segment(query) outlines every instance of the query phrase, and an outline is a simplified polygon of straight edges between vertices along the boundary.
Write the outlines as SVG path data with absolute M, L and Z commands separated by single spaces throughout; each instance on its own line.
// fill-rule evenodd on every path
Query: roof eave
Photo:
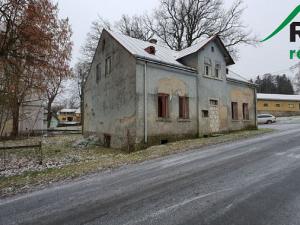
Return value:
M 236 83 L 242 84 L 253 87 L 253 88 L 257 88 L 259 86 L 253 83 L 248 82 L 239 80 L 232 78 L 226 77 L 226 80 L 231 82 Z
M 149 62 L 151 63 L 163 65 L 169 67 L 176 69 L 177 69 L 193 73 L 197 73 L 197 70 L 194 68 L 184 66 L 180 66 L 175 64 L 167 63 L 163 61 L 151 59 L 143 56 L 138 55 L 134 55 L 136 59 Z

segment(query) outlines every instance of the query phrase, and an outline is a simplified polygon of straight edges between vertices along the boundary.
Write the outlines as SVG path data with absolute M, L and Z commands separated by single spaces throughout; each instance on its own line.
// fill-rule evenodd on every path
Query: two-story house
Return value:
M 256 127 L 256 95 L 255 86 L 239 76 L 228 72 L 228 66 L 233 65 L 234 61 L 218 36 L 212 37 L 181 51 L 175 51 L 158 44 L 155 39 L 147 42 L 129 37 L 115 32 L 104 30 L 100 39 L 92 64 L 84 92 L 84 135 L 98 135 L 105 145 L 117 148 L 125 148 L 129 147 L 142 148 L 149 145 L 160 144 L 182 139 L 198 137 L 209 134 Z

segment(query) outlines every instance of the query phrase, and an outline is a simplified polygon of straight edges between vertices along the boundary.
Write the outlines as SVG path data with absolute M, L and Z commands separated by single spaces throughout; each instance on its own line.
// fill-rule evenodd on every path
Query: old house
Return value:
M 269 113 L 273 114 L 275 116 L 293 116 L 300 115 L 300 95 L 292 95 L 272 94 L 257 94 L 257 110 L 259 114 Z
M 157 44 L 156 40 L 146 42 L 113 32 L 104 30 L 100 39 L 93 61 L 85 88 L 84 95 L 84 131 L 85 135 L 97 134 L 106 145 L 117 148 L 125 148 L 129 147 L 141 148 L 147 145 L 158 144 L 181 139 L 198 137 L 208 134 L 241 129 L 252 127 L 256 127 L 256 98 L 255 87 L 251 83 L 235 74 L 227 74 L 227 67 L 235 63 L 218 36 L 207 39 L 181 51 L 174 51 L 164 46 Z

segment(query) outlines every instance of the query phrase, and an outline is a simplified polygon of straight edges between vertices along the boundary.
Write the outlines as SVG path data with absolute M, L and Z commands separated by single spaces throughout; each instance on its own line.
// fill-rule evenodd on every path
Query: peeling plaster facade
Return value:
M 198 51 L 177 60 L 182 64 L 193 69 L 191 70 L 137 57 L 132 54 L 117 40 L 108 32 L 104 31 L 101 37 L 91 68 L 84 92 L 84 135 L 97 135 L 104 143 L 109 135 L 110 146 L 114 148 L 131 148 L 138 149 L 155 144 L 159 144 L 163 141 L 174 141 L 187 138 L 193 138 L 214 133 L 256 127 L 256 98 L 255 87 L 251 84 L 226 77 L 227 64 L 222 47 L 217 41 L 211 41 Z M 158 118 L 158 93 L 169 94 L 168 103 L 169 114 L 168 118 Z M 213 62 L 212 69 L 215 62 L 221 64 L 219 78 L 205 76 L 205 69 L 204 65 L 206 56 Z M 189 119 L 179 119 L 179 96 L 187 96 L 189 103 Z M 231 102 L 238 102 L 238 120 L 232 120 Z M 242 104 L 247 102 L 249 111 L 249 119 L 243 120 Z M 105 75 L 105 60 L 111 56 L 111 70 L 110 74 Z M 101 68 L 101 77 L 97 79 L 97 71 Z M 204 117 L 204 111 L 208 111 L 208 117 Z M 213 100 L 216 104 L 211 104 Z

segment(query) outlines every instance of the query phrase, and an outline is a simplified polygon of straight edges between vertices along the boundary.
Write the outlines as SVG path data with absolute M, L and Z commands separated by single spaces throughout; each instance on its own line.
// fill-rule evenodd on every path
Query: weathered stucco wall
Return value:
M 85 88 L 84 105 L 84 133 L 87 135 L 92 134 L 96 134 L 103 140 L 105 134 L 111 135 L 111 147 L 124 148 L 128 145 L 128 141 L 131 145 L 135 138 L 136 95 L 136 81 L 135 77 L 136 67 L 136 63 L 135 58 L 124 49 L 120 44 L 110 37 L 108 33 L 104 32 L 98 46 L 95 56 Z M 105 76 L 105 59 L 110 56 L 111 57 L 112 69 L 111 73 Z M 98 63 L 101 63 L 101 77 L 98 83 L 96 81 L 96 67 Z
M 200 136 L 205 134 L 214 132 L 216 125 L 215 123 L 219 123 L 219 132 L 241 129 L 249 127 L 251 125 L 255 126 L 255 109 L 254 104 L 255 100 L 254 98 L 255 93 L 254 88 L 246 85 L 229 82 L 226 78 L 226 63 L 223 55 L 215 42 L 211 42 L 199 52 L 198 57 L 199 87 L 199 134 Z M 205 76 L 204 59 L 206 56 L 212 60 L 212 68 L 214 68 L 216 63 L 217 62 L 221 64 L 221 70 L 219 78 L 216 78 Z M 233 121 L 231 117 L 231 102 L 236 102 L 238 102 L 239 112 L 239 121 Z M 243 121 L 242 116 L 242 103 L 249 103 L 250 121 Z M 209 110 L 209 118 L 203 118 L 202 110 Z M 212 106 L 210 100 L 218 100 L 218 106 Z M 219 112 L 219 117 L 216 121 L 215 110 L 216 107 Z M 214 51 L 211 50 L 213 46 Z
M 237 130 L 245 128 L 251 128 L 256 127 L 256 109 L 255 91 L 253 87 L 251 88 L 246 85 L 239 84 L 231 82 L 228 82 L 228 91 L 230 98 L 230 105 L 232 101 L 233 102 L 238 102 L 238 120 L 232 120 L 231 117 L 231 109 L 230 107 L 229 121 L 230 119 L 229 128 L 231 130 Z M 248 104 L 249 112 L 249 120 L 243 120 L 243 103 L 247 103 Z
M 197 117 L 196 84 L 196 74 L 186 72 L 156 65 L 147 63 L 146 87 L 147 97 L 147 122 L 148 126 L 147 130 L 148 136 L 148 144 L 159 144 L 161 140 L 166 140 L 170 141 L 177 140 L 187 137 L 193 137 L 197 136 Z M 137 120 L 137 143 L 144 142 L 144 137 L 145 133 L 144 128 L 144 114 L 145 110 L 144 91 L 144 70 L 145 62 L 139 62 L 136 67 L 137 71 L 137 113 L 138 111 Z M 168 119 L 162 119 L 158 118 L 158 93 L 162 93 L 169 94 L 169 110 L 170 114 Z M 189 97 L 189 119 L 183 120 L 179 118 L 179 96 L 184 96 Z

